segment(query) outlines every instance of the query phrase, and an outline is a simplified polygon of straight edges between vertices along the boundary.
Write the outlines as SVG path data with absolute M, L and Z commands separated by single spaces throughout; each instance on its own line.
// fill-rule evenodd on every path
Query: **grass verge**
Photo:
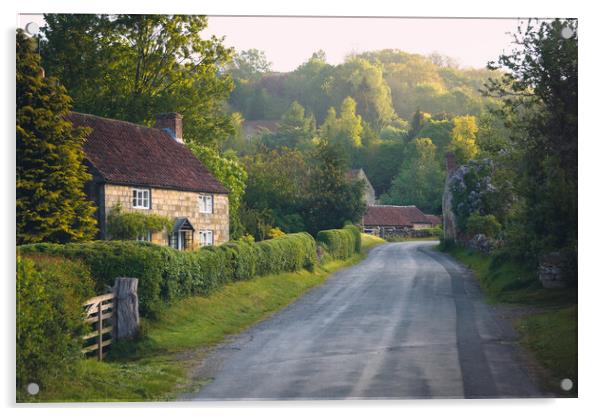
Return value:
M 333 272 L 361 261 L 369 249 L 386 241 L 379 238 L 362 234 L 362 252 L 348 259 L 333 261 L 320 266 L 313 272 L 306 271 L 270 275 L 227 285 L 208 297 L 193 297 L 182 300 L 166 308 L 157 321 L 143 321 L 141 335 L 138 339 L 117 344 L 110 354 L 108 361 L 100 362 L 91 359 L 82 361 L 74 373 L 44 387 L 37 396 L 30 397 L 28 401 L 55 402 L 163 401 L 177 399 L 182 393 L 198 388 L 192 379 L 190 369 L 199 363 L 208 348 L 217 344 L 229 335 L 238 333 L 287 305 L 310 289 L 323 283 Z
M 551 391 L 559 396 L 576 397 L 577 391 L 577 288 L 561 289 L 543 289 L 534 272 L 517 263 L 510 260 L 503 261 L 468 249 L 455 246 L 445 251 L 470 268 L 479 282 L 488 300 L 492 303 L 507 303 L 537 307 L 540 311 L 515 320 L 514 325 L 521 337 L 520 343 L 530 351 L 549 374 L 542 378 L 542 387 L 547 391 Z M 560 389 L 560 381 L 565 378 L 573 380 L 574 386 L 570 392 L 565 392 Z

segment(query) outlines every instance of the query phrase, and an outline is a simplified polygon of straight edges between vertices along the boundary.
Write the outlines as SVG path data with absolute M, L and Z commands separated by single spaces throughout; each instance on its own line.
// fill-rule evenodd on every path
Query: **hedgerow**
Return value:
M 361 234 L 358 228 L 353 225 L 347 225 L 342 229 L 321 230 L 317 235 L 317 241 L 325 247 L 329 256 L 334 259 L 344 259 L 349 257 L 361 250 Z
M 250 279 L 254 277 L 274 273 L 296 271 L 304 268 L 312 270 L 317 261 L 316 252 L 316 243 L 308 233 L 297 233 L 284 235 L 270 240 L 254 243 L 242 241 L 233 241 L 220 246 L 206 247 L 196 251 L 184 252 L 146 242 L 126 241 L 96 241 L 84 243 L 56 244 L 44 243 L 21 246 L 18 251 L 22 254 L 38 253 L 80 260 L 89 268 L 97 294 L 105 291 L 107 287 L 112 285 L 116 277 L 134 277 L 139 279 L 138 293 L 141 315 L 152 318 L 156 316 L 163 303 L 193 295 L 206 295 L 228 282 Z

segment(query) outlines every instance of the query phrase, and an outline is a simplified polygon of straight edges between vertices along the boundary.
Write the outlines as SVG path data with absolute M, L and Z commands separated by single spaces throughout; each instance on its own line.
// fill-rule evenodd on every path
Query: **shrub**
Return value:
M 112 208 L 107 217 L 107 225 L 108 233 L 113 240 L 134 240 L 145 235 L 150 232 L 157 232 L 165 230 L 170 234 L 174 224 L 173 220 L 165 216 L 154 214 L 144 214 L 140 212 L 122 212 L 122 208 L 119 204 Z
M 16 335 L 16 376 L 18 397 L 25 394 L 23 389 L 32 381 L 44 387 L 44 383 L 72 370 L 74 365 L 81 356 L 82 336 L 87 329 L 83 319 L 83 302 L 94 294 L 93 283 L 88 269 L 79 262 L 38 254 L 17 257 L 17 284 L 16 288 L 17 300 Z
M 472 237 L 477 234 L 482 234 L 488 237 L 493 238 L 497 237 L 501 230 L 502 226 L 497 220 L 494 215 L 487 215 L 471 214 L 467 221 L 467 231 L 468 235 Z
M 317 241 L 322 244 L 330 256 L 335 259 L 344 259 L 349 257 L 361 250 L 361 234 L 358 228 L 352 225 L 348 225 L 341 229 L 323 230 L 318 233 L 317 237 Z

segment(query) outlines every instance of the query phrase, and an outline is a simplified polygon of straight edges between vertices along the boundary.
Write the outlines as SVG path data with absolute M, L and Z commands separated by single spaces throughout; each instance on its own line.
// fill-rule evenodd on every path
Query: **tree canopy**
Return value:
M 45 78 L 38 54 L 34 51 L 35 45 L 20 29 L 16 37 L 16 90 L 17 94 L 16 133 L 16 182 L 17 244 L 44 242 L 58 242 L 85 241 L 93 238 L 96 233 L 95 207 L 84 195 L 84 185 L 91 177 L 83 163 L 84 155 L 82 147 L 88 133 L 86 129 L 75 128 L 64 118 L 71 109 L 71 100 L 63 86 L 54 78 Z
M 223 45 L 222 40 L 214 36 L 205 40 L 200 34 L 207 26 L 206 16 L 162 15 L 101 15 L 45 14 L 46 26 L 41 29 L 45 39 L 41 47 L 42 63 L 48 74 L 57 77 L 70 92 L 74 101 L 74 110 L 117 119 L 152 125 L 158 113 L 175 111 L 184 115 L 184 136 L 187 141 L 205 144 L 215 144 L 224 140 L 234 132 L 230 116 L 224 111 L 223 103 L 228 97 L 234 86 L 230 76 L 219 72 L 232 59 L 233 51 Z

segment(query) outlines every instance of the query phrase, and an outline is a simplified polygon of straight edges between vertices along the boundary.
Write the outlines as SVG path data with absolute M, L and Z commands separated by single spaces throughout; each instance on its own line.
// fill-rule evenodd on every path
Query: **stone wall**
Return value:
M 229 240 L 229 203 L 227 195 L 219 194 L 213 194 L 213 214 L 200 213 L 198 201 L 199 193 L 155 188 L 151 188 L 151 210 L 137 209 L 132 207 L 132 192 L 136 187 L 106 184 L 104 186 L 105 216 L 100 225 L 102 235 L 106 235 L 106 216 L 112 207 L 120 203 L 124 212 L 134 212 L 151 213 L 171 218 L 186 217 L 194 228 L 195 232 L 193 242 L 193 247 L 198 247 L 201 230 L 212 230 L 215 244 L 221 244 Z M 163 245 L 168 245 L 168 236 L 166 232 L 152 234 L 152 242 Z

